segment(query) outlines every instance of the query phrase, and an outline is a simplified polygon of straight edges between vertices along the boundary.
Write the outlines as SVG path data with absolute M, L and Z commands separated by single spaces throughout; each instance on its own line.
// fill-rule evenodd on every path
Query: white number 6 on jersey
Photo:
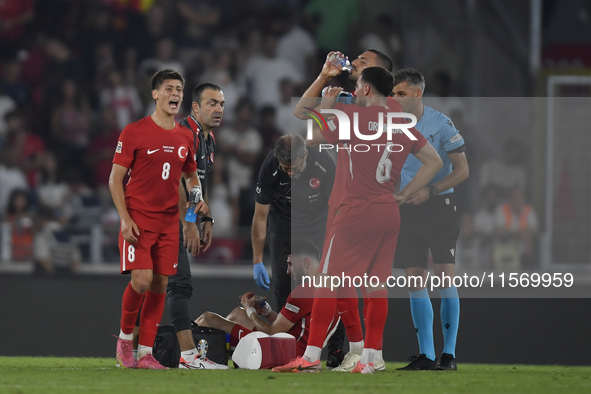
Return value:
M 381 158 L 378 164 L 376 171 L 376 180 L 380 183 L 384 183 L 391 179 L 390 175 L 392 167 L 392 163 L 389 159 L 390 152 L 389 147 L 394 144 L 392 142 L 388 142 L 385 147 Z

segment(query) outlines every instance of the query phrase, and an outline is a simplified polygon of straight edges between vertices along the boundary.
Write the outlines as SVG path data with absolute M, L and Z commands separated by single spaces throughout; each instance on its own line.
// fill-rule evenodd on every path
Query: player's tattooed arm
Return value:
M 191 173 L 183 173 L 186 182 L 187 190 L 191 190 L 195 186 L 201 187 L 200 181 L 196 171 Z M 195 213 L 203 215 L 210 210 L 204 200 L 201 200 L 197 205 L 195 209 Z M 188 202 L 187 205 L 188 208 Z
M 200 243 L 199 241 L 200 237 L 198 229 L 195 223 L 185 221 L 185 217 L 188 205 L 187 202 L 185 187 L 184 188 L 182 180 L 179 184 L 179 210 L 180 214 L 179 216 L 183 226 L 183 233 L 184 247 L 194 256 L 199 254 L 200 250 Z
M 342 71 L 342 66 L 336 66 L 329 62 L 328 58 L 336 52 L 330 52 L 327 57 L 322 69 L 319 75 L 304 93 L 296 105 L 294 112 L 295 116 L 301 119 L 307 119 L 312 118 L 304 112 L 311 112 L 307 108 L 315 108 L 319 107 L 317 102 L 322 90 L 331 78 L 339 75 Z

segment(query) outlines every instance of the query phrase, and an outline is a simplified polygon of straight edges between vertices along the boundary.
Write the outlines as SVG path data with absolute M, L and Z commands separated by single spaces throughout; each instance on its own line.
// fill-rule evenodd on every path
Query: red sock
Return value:
M 121 329 L 125 334 L 129 334 L 133 333 L 138 313 L 144 299 L 145 294 L 140 294 L 135 291 L 132 286 L 130 281 L 123 295 L 122 306 L 121 325 Z
M 388 301 L 387 296 L 388 294 L 386 290 L 380 290 L 369 294 L 368 295 L 366 301 L 367 311 L 366 322 L 366 337 L 364 347 L 367 348 L 379 350 L 382 348 L 384 327 L 387 319 L 388 309 Z
M 339 289 L 338 293 L 339 297 L 337 301 L 337 308 L 340 317 L 346 330 L 348 340 L 351 342 L 359 342 L 363 340 L 363 333 L 359 315 L 357 293 L 353 287 L 344 287 Z
M 334 319 L 337 303 L 336 292 L 326 288 L 318 288 L 315 292 L 312 310 L 310 331 L 307 346 L 323 347 L 330 325 Z
M 140 318 L 140 325 L 139 344 L 148 347 L 153 347 L 159 325 L 162 319 L 165 303 L 166 293 L 154 293 L 150 291 L 147 291 Z

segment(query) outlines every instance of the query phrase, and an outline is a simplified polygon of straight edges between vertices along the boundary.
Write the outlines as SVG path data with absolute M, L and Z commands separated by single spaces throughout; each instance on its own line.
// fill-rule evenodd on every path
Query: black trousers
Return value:
M 182 228 L 182 224 L 179 220 L 180 231 L 179 236 L 179 250 L 177 272 L 175 275 L 169 277 L 166 298 L 167 305 L 171 315 L 172 323 L 176 332 L 191 329 L 191 317 L 190 300 L 193 290 L 193 282 L 189 264 L 188 253 L 184 245 L 184 240 Z

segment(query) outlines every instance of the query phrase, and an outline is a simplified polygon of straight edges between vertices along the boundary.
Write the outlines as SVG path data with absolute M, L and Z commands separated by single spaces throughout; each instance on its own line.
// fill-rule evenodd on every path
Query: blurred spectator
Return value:
M 313 27 L 316 40 L 323 58 L 330 51 L 340 51 L 348 55 L 351 49 L 350 42 L 355 36 L 357 28 L 357 23 L 361 14 L 359 2 L 356 0 L 312 0 L 307 5 L 305 9 Z
M 93 169 L 94 179 L 93 186 L 97 188 L 108 187 L 109 176 L 112 168 L 112 162 L 119 136 L 121 131 L 116 124 L 115 113 L 112 108 L 106 108 L 101 111 L 101 119 L 97 135 L 91 142 L 89 146 L 85 157 L 87 167 Z
M 135 86 L 138 92 L 139 96 L 142 101 L 144 109 L 144 116 L 150 116 L 153 112 L 155 108 L 155 103 L 151 95 L 151 78 L 158 70 L 152 68 L 148 68 L 142 72 L 138 72 L 138 79 Z
M 481 266 L 490 266 L 492 262 L 492 247 L 495 236 L 495 232 L 497 225 L 497 220 L 496 216 L 500 200 L 501 201 L 498 188 L 494 184 L 489 184 L 484 187 L 481 192 L 481 199 L 482 205 L 474 215 L 473 224 L 474 233 L 479 237 L 480 258 L 479 258 Z
M 140 61 L 148 58 L 153 55 L 156 42 L 161 39 L 174 33 L 174 23 L 178 21 L 173 16 L 174 9 L 171 7 L 166 7 L 160 2 L 149 9 L 144 20 L 140 20 L 137 25 L 130 26 L 130 30 L 129 43 L 134 47 L 138 49 L 138 57 Z
M 135 85 L 138 81 L 137 73 L 138 65 L 138 52 L 136 48 L 132 47 L 128 47 L 124 50 L 123 63 L 123 67 L 122 71 L 123 79 L 126 83 Z
M 304 73 L 311 68 L 311 64 L 316 58 L 316 52 L 317 48 L 312 35 L 306 30 L 297 24 L 293 13 L 288 10 L 284 10 L 276 19 L 277 26 L 276 29 L 280 36 L 277 42 L 277 53 L 278 57 L 285 59 L 297 69 Z
M 254 184 L 255 166 L 263 150 L 263 140 L 259 131 L 251 125 L 254 111 L 254 106 L 249 99 L 241 99 L 236 108 L 236 117 L 233 127 L 224 127 L 217 133 L 218 137 L 217 141 L 220 149 L 227 157 L 227 168 L 229 176 L 229 182 L 230 196 L 232 201 L 234 225 L 247 224 L 252 217 L 248 218 L 249 209 L 254 209 L 254 194 L 252 190 Z
M 4 59 L 9 59 L 13 57 L 19 49 L 21 42 L 25 34 L 25 28 L 27 24 L 33 20 L 34 14 L 34 7 L 33 0 L 4 0 L 0 2 L 0 56 Z
M 527 172 L 524 163 L 524 156 L 527 151 L 519 139 L 510 139 L 505 142 L 503 148 L 502 157 L 493 159 L 483 163 L 480 174 L 480 187 L 490 184 L 492 184 L 498 187 L 502 193 L 507 193 L 515 186 L 519 186 L 525 189 L 527 177 Z
M 33 251 L 36 273 L 73 273 L 77 271 L 81 262 L 81 253 L 78 247 L 71 239 L 70 235 L 59 222 L 55 220 L 55 216 L 53 211 L 50 207 L 39 206 L 37 214 L 37 226 L 39 230 L 35 235 L 34 240 Z
M 292 106 L 292 99 L 298 95 L 296 92 L 295 86 L 290 79 L 284 79 L 280 81 L 281 97 L 278 107 L 276 119 L 276 124 L 282 134 L 286 134 L 295 133 L 304 136 L 306 132 L 306 121 L 295 117 L 293 113 L 295 106 Z
M 373 30 L 370 31 L 362 37 L 359 42 L 359 49 L 362 51 L 369 49 L 375 49 L 382 52 L 392 60 L 393 64 L 393 72 L 402 64 L 402 39 L 400 31 L 400 24 L 395 21 L 390 15 L 382 14 L 377 16 Z
M 470 126 L 470 118 L 468 110 L 463 100 L 457 96 L 458 92 L 454 91 L 454 84 L 451 76 L 446 70 L 439 70 L 433 74 L 432 80 L 428 82 L 425 96 L 429 98 L 428 105 L 450 117 L 459 130 L 461 126 Z
M 48 152 L 43 155 L 42 165 L 36 189 L 38 201 L 38 204 L 53 209 L 55 215 L 65 221 L 69 221 L 73 214 L 72 206 L 68 203 L 71 194 L 71 190 L 68 184 L 62 180 L 58 172 L 58 164 L 53 152 Z
M 124 82 L 121 72 L 116 69 L 111 69 L 108 74 L 109 86 L 100 93 L 100 102 L 102 108 L 111 108 L 115 113 L 116 117 L 117 127 L 121 130 L 130 123 L 139 119 L 142 112 L 142 104 L 137 91 L 133 85 Z
M 96 92 L 101 92 L 109 87 L 109 73 L 116 67 L 116 63 L 113 45 L 111 42 L 102 42 L 96 46 L 96 47 L 93 59 L 94 70 L 93 74 L 94 80 L 94 88 Z
M 66 80 L 70 80 L 78 84 L 85 80 L 85 74 L 82 65 L 72 54 L 69 48 L 60 40 L 54 38 L 50 38 L 45 41 L 45 50 L 48 57 L 48 61 L 45 65 L 43 76 L 44 86 L 44 101 L 47 108 L 53 108 L 56 93 L 63 91 L 63 87 Z
M 2 81 L 2 91 L 14 100 L 15 103 L 20 106 L 27 104 L 29 97 L 29 93 L 27 85 L 21 78 L 22 70 L 20 61 L 16 60 L 12 60 L 4 64 L 4 75 Z
M 17 158 L 17 166 L 26 174 L 30 187 L 34 188 L 37 180 L 39 170 L 42 165 L 43 154 L 46 150 L 45 143 L 41 137 L 33 133 L 29 132 L 26 118 L 24 112 L 20 110 L 14 110 L 6 115 L 6 120 L 8 127 L 8 148 L 15 151 Z
M 198 83 L 209 82 L 219 85 L 224 93 L 225 100 L 224 121 L 231 123 L 234 119 L 236 105 L 241 97 L 244 95 L 244 88 L 234 78 L 235 73 L 232 61 L 232 53 L 228 50 L 222 50 L 217 54 L 217 58 L 211 67 L 205 70 Z
M 72 209 L 70 224 L 69 228 L 73 231 L 78 231 L 87 235 L 89 228 L 101 222 L 102 212 L 102 208 L 100 199 L 98 195 L 89 185 L 89 181 L 82 170 L 78 168 L 75 169 L 71 168 L 65 172 L 64 178 L 71 190 L 71 197 L 67 200 L 68 207 Z
M 301 72 L 295 66 L 285 59 L 277 57 L 277 42 L 276 37 L 269 35 L 264 38 L 263 55 L 255 55 L 247 62 L 244 75 L 250 86 L 251 96 L 252 100 L 259 106 L 270 105 L 276 107 L 280 101 L 281 95 L 279 83 L 283 79 L 288 78 L 297 83 L 301 83 L 303 79 Z
M 260 111 L 259 131 L 263 139 L 263 152 L 270 151 L 274 147 L 276 142 L 282 134 L 280 130 L 276 127 L 276 111 L 274 107 L 270 106 L 264 106 Z
M 518 268 L 522 265 L 530 266 L 535 263 L 535 254 L 538 229 L 538 221 L 536 213 L 532 206 L 526 203 L 524 189 L 520 186 L 515 186 L 511 191 L 508 202 L 499 207 L 496 212 L 496 237 L 493 250 L 494 262 L 496 267 L 512 268 Z
M 88 78 L 100 78 L 102 71 L 115 65 L 114 64 L 112 43 L 117 42 L 114 26 L 114 16 L 108 7 L 98 2 L 90 2 L 86 10 L 80 32 L 75 36 L 74 40 L 83 63 Z M 104 56 L 110 52 L 111 56 Z M 110 46 L 109 50 L 106 46 Z
M 212 41 L 211 38 L 215 33 L 216 28 L 220 22 L 221 11 L 216 2 L 205 0 L 180 0 L 177 5 L 179 16 L 183 19 L 179 21 L 183 27 L 180 37 L 180 45 L 190 47 L 208 47 Z
M 139 70 L 139 74 L 145 74 L 146 70 L 151 69 L 159 70 L 168 68 L 179 71 L 183 76 L 185 71 L 181 62 L 176 59 L 175 54 L 175 42 L 170 38 L 162 38 L 156 42 L 153 53 L 154 57 L 146 59 L 140 63 Z
M 87 99 L 74 80 L 70 79 L 66 79 L 63 83 L 61 90 L 61 96 L 58 100 L 58 104 L 52 115 L 51 126 L 52 148 L 56 153 L 61 165 L 65 167 L 72 165 L 78 165 L 81 160 L 81 155 L 83 151 L 89 143 L 91 122 L 91 113 L 89 104 Z
M 230 191 L 228 185 L 228 174 L 226 166 L 226 159 L 224 155 L 217 154 L 216 157 L 216 162 L 212 169 L 212 174 L 208 190 L 209 198 L 209 206 L 212 213 L 215 216 L 216 236 L 226 236 L 231 235 L 233 227 L 232 210 L 230 199 Z
M 456 266 L 461 266 L 462 268 L 471 267 L 481 267 L 481 239 L 475 230 L 473 218 L 468 211 L 460 215 L 460 221 L 459 225 L 460 229 L 460 233 L 457 244 L 456 251 Z
M 13 110 L 17 107 L 15 101 L 2 91 L 2 89 L 0 86 L 0 148 L 4 145 L 7 135 L 7 125 L 5 119 L 6 114 Z
M 11 239 L 12 261 L 31 261 L 33 256 L 32 250 L 33 240 L 33 221 L 30 214 L 31 204 L 28 191 L 23 189 L 16 189 L 11 192 L 8 203 L 6 221 L 11 224 Z
M 25 175 L 16 164 L 18 157 L 18 152 L 4 147 L 0 152 L 0 217 L 5 217 L 10 196 L 15 189 L 21 189 L 28 190 L 28 183 Z

